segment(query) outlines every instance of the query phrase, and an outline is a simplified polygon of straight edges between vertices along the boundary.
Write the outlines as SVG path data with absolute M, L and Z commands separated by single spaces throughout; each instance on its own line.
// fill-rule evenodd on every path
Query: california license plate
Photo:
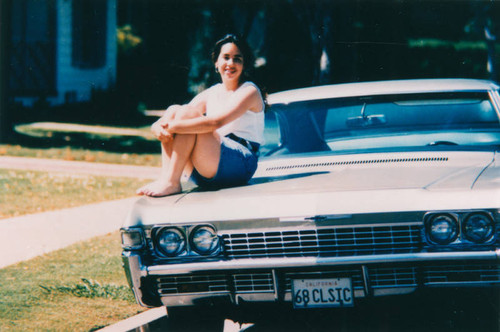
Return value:
M 294 308 L 308 308 L 331 307 L 341 307 L 352 306 L 354 305 L 353 298 L 354 297 L 350 278 L 330 278 L 328 279 L 294 279 L 292 285 L 292 299 Z

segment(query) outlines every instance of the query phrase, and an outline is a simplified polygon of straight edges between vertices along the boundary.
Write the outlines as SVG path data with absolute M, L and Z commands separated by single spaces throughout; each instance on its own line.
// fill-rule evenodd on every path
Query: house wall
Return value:
M 108 3 L 106 31 L 106 59 L 103 67 L 95 69 L 79 68 L 72 65 L 72 53 L 73 49 L 72 40 L 72 19 L 73 1 L 65 0 L 56 0 L 56 40 L 55 44 L 56 50 L 55 62 L 56 72 L 56 92 L 45 99 L 52 105 L 58 105 L 66 103 L 70 103 L 86 101 L 90 100 L 93 90 L 104 90 L 114 86 L 116 82 L 117 64 L 117 48 L 116 39 L 117 17 L 116 8 L 117 4 L 117 0 L 102 0 Z M 13 99 L 26 105 L 31 105 L 39 99 L 39 96 L 27 97 L 29 96 L 19 97 Z
M 108 2 L 107 19 L 107 30 L 106 34 L 107 38 L 106 47 L 107 47 L 105 64 L 102 68 L 94 69 L 84 69 L 72 67 L 72 1 L 62 0 L 57 0 L 57 47 L 56 66 L 57 88 L 58 96 L 48 100 L 53 104 L 60 104 L 66 102 L 77 102 L 89 100 L 93 90 L 105 89 L 114 86 L 116 80 L 117 60 L 116 28 L 117 24 L 116 13 L 116 0 L 105 0 Z

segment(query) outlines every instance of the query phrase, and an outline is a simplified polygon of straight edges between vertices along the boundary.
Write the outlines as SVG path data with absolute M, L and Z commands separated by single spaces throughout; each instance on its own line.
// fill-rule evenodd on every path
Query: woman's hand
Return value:
M 169 122 L 172 121 L 183 112 L 185 106 L 179 105 L 170 105 L 167 109 L 162 117 L 152 124 L 151 130 L 155 137 L 159 140 L 163 142 L 169 142 L 173 139 L 174 135 L 170 133 L 166 130 L 169 126 Z
M 173 135 L 167 131 L 168 127 L 168 122 L 163 118 L 162 118 L 152 124 L 151 130 L 155 137 L 162 142 L 168 143 L 169 142 L 173 140 Z

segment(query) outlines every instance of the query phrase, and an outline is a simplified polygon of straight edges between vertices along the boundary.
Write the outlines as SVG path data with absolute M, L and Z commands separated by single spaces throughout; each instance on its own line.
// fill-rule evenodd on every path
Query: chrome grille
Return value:
M 226 275 L 173 275 L 169 276 L 165 276 L 157 278 L 157 285 L 159 294 L 164 295 L 207 292 L 225 292 L 229 289 Z
M 430 266 L 425 268 L 424 275 L 424 283 L 427 285 L 436 285 L 450 283 L 500 283 L 500 266 L 487 264 L 479 264 L 475 265 L 450 265 Z
M 376 288 L 399 287 L 410 287 L 417 286 L 417 272 L 415 267 L 409 267 L 407 268 L 375 268 L 369 269 L 370 283 L 371 287 Z
M 459 265 L 446 264 L 442 265 L 420 266 L 403 266 L 387 267 L 377 266 L 364 268 L 360 266 L 352 266 L 296 271 L 285 270 L 273 272 L 269 270 L 263 271 L 254 271 L 246 273 L 208 274 L 195 274 L 160 276 L 156 278 L 159 296 L 179 295 L 193 293 L 271 293 L 275 292 L 275 283 L 279 289 L 289 293 L 292 287 L 292 280 L 301 279 L 351 278 L 353 288 L 358 296 L 366 296 L 365 288 L 371 288 L 375 290 L 425 286 L 483 284 L 500 283 L 500 265 L 492 264 L 475 264 Z M 367 275 L 368 285 L 364 284 L 363 270 Z
M 387 225 L 385 226 L 364 226 L 329 228 L 288 230 L 284 231 L 274 231 L 243 233 L 230 233 L 222 235 L 224 243 L 225 252 L 228 258 L 290 257 L 312 256 L 317 257 L 329 257 L 355 255 L 369 255 L 391 253 L 405 253 L 417 251 L 420 247 L 420 225 Z
M 261 292 L 266 291 L 273 292 L 274 290 L 273 278 L 271 273 L 255 273 L 251 274 L 237 274 L 233 275 L 233 280 L 236 293 L 248 292 L 252 292 L 256 291 Z

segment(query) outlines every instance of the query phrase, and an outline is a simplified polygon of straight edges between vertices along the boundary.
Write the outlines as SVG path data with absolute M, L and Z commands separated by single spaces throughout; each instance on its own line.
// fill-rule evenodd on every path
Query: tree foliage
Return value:
M 478 1 L 421 1 L 399 0 L 391 1 L 335 0 L 243 0 L 239 1 L 219 0 L 149 0 L 145 1 L 119 0 L 119 25 L 129 25 L 142 41 L 133 54 L 122 54 L 119 80 L 124 88 L 131 91 L 136 100 L 145 102 L 150 107 L 162 107 L 172 103 L 184 102 L 217 80 L 210 54 L 213 43 L 227 33 L 238 33 L 248 40 L 255 53 L 258 64 L 255 79 L 271 92 L 280 90 L 314 85 L 358 81 L 433 77 L 468 77 L 497 79 L 495 68 L 499 65 L 498 46 L 499 26 L 494 24 L 500 19 L 500 2 Z

